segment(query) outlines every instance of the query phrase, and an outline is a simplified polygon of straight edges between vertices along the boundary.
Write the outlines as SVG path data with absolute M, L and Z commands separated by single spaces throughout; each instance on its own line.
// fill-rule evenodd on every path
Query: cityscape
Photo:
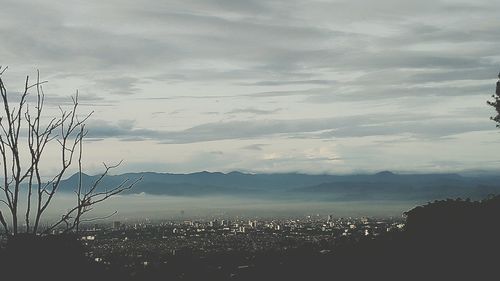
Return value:
M 87 255 L 96 262 L 110 267 L 134 270 L 143 270 L 161 266 L 179 258 L 188 257 L 200 260 L 209 259 L 220 254 L 237 258 L 225 263 L 218 259 L 219 264 L 212 265 L 217 269 L 230 275 L 254 266 L 253 259 L 256 255 L 272 252 L 286 255 L 287 251 L 306 248 L 319 254 L 326 254 L 343 245 L 356 243 L 361 239 L 371 239 L 389 232 L 401 231 L 404 226 L 404 218 L 340 218 L 329 215 L 316 214 L 297 218 L 284 219 L 280 218 L 217 218 L 185 220 L 128 222 L 124 223 L 117 221 L 89 226 L 82 229 L 80 239 L 88 248 Z

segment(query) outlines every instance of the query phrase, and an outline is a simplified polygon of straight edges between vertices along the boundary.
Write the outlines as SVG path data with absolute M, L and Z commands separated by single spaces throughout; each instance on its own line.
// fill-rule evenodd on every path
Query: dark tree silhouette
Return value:
M 496 91 L 494 95 L 492 95 L 493 101 L 487 101 L 487 104 L 495 108 L 497 115 L 490 118 L 498 124 L 495 126 L 500 127 L 500 72 L 498 76 L 499 79 L 496 84 Z
M 0 67 L 0 97 L 3 104 L 2 113 L 0 117 L 0 179 L 0 203 L 7 207 L 7 213 L 3 213 L 0 208 L 0 221 L 7 236 L 15 236 L 22 232 L 30 234 L 48 233 L 57 228 L 61 228 L 64 233 L 78 231 L 81 223 L 89 219 L 83 217 L 93 209 L 94 205 L 102 202 L 114 195 L 131 188 L 139 179 L 132 181 L 126 180 L 117 186 L 104 189 L 99 188 L 99 184 L 112 168 L 116 168 L 121 162 L 116 165 L 104 165 L 105 170 L 99 178 L 89 186 L 82 186 L 82 162 L 83 142 L 87 132 L 85 123 L 92 114 L 78 115 L 77 110 L 79 105 L 78 98 L 78 91 L 72 99 L 72 107 L 66 111 L 60 107 L 60 113 L 58 117 L 48 118 L 43 113 L 45 97 L 42 86 L 47 81 L 41 81 L 39 72 L 35 82 L 31 84 L 27 75 L 23 90 L 20 95 L 19 100 L 14 103 L 9 100 L 10 95 L 5 86 L 2 77 L 6 69 Z M 75 188 L 76 200 L 75 205 L 62 215 L 60 219 L 41 229 L 41 221 L 44 213 L 53 202 L 59 186 L 69 168 L 77 164 L 79 180 Z M 57 172 L 51 175 L 43 175 L 41 170 L 46 148 L 51 145 L 58 145 L 60 156 L 60 166 Z M 21 230 L 18 223 L 24 219 L 25 228 Z M 28 103 L 33 100 L 33 104 Z

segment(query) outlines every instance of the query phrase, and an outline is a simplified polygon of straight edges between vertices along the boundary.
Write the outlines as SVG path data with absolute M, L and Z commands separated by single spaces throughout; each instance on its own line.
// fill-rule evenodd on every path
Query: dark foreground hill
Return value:
M 89 260 L 85 254 L 86 250 L 75 236 L 69 235 L 45 236 L 20 235 L 10 239 L 7 244 L 0 248 L 0 276 L 1 280 L 70 280 L 78 281 L 91 280 L 115 280 L 116 277 L 121 277 L 117 273 L 106 270 L 101 266 Z
M 240 258 L 237 253 L 222 254 L 201 259 L 187 256 L 158 267 L 136 270 L 105 269 L 87 259 L 84 250 L 76 239 L 69 237 L 52 236 L 40 237 L 19 237 L 9 242 L 0 252 L 1 277 L 12 277 L 4 280 L 190 280 L 498 280 L 499 273 L 500 233 L 500 195 L 482 201 L 456 200 L 437 201 L 412 209 L 406 213 L 407 219 L 404 231 L 392 232 L 382 236 L 341 243 L 330 253 L 321 253 L 307 247 L 281 252 L 268 252 L 256 253 L 253 259 L 254 266 L 243 269 L 235 275 L 222 275 L 214 268 L 218 265 L 226 264 Z
M 126 193 L 145 193 L 155 195 L 184 196 L 192 197 L 207 196 L 225 196 L 285 199 L 307 199 L 327 201 L 343 201 L 350 200 L 354 201 L 375 200 L 430 200 L 461 197 L 476 199 L 484 198 L 490 194 L 500 193 L 500 176 L 481 176 L 469 177 L 456 174 L 396 174 L 389 172 L 384 172 L 368 175 L 312 175 L 292 173 L 284 174 L 249 174 L 237 172 L 225 173 L 216 173 L 204 172 L 187 174 L 149 173 L 132 173 L 105 177 L 100 186 L 103 189 L 118 185 L 127 179 L 132 180 L 142 177 L 143 179 Z M 61 183 L 60 191 L 71 192 L 75 189 L 78 182 L 78 176 L 74 175 Z M 98 177 L 83 175 L 83 182 L 85 186 L 91 185 Z

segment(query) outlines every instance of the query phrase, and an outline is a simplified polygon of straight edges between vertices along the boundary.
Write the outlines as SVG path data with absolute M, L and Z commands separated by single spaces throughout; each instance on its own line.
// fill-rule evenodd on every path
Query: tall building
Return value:
M 257 224 L 257 221 L 256 220 L 252 221 L 253 220 L 249 220 L 248 225 L 252 228 L 256 228 Z

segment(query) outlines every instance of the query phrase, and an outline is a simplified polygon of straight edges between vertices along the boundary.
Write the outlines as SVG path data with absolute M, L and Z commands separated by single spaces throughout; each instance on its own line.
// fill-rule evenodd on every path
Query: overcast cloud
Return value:
M 221 0 L 71 1 L 0 0 L 0 65 L 10 66 L 3 79 L 13 93 L 20 90 L 25 75 L 34 75 L 40 68 L 50 108 L 71 100 L 67 97 L 79 89 L 83 112 L 96 110 L 88 127 L 91 140 L 87 148 L 87 167 L 92 170 L 103 161 L 125 159 L 124 171 L 152 170 L 168 172 L 215 171 L 288 171 L 342 173 L 391 169 L 398 171 L 459 171 L 496 169 L 499 159 L 490 151 L 496 151 L 500 136 L 489 118 L 494 113 L 485 103 L 493 92 L 500 65 L 500 2 L 492 0 L 429 0 L 411 1 L 389 0 L 331 0 Z

